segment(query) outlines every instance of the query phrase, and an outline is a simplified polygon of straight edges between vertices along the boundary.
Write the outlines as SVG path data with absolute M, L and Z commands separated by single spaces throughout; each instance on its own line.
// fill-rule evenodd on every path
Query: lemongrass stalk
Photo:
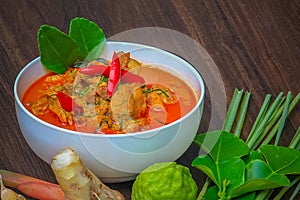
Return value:
M 290 184 L 289 186 L 283 187 L 281 189 L 277 195 L 275 196 L 274 200 L 278 200 L 282 198 L 286 192 L 298 182 L 299 182 L 300 178 L 299 176 L 293 180 Z M 299 142 L 300 140 L 300 126 L 297 131 L 289 145 L 289 148 L 295 148 Z M 267 190 L 263 192 L 258 193 L 264 193 L 260 195 L 262 196 L 265 195 L 265 197 L 268 192 L 270 198 L 274 190 Z M 294 192 L 294 194 L 296 190 L 298 194 L 297 187 Z M 292 197 L 291 199 L 293 199 Z
M 25 197 L 19 194 L 18 194 L 12 190 L 8 188 L 7 189 L 3 183 L 1 173 L 0 175 L 0 199 L 5 200 L 26 200 Z
M 259 192 L 256 197 L 255 200 L 262 200 L 269 199 L 271 196 L 274 190 L 272 189 L 268 190 L 264 190 Z M 276 196 L 275 199 L 281 199 L 283 196 L 287 191 L 289 189 L 298 181 L 300 177 L 298 177 L 292 181 L 289 186 L 283 187 L 282 188 Z M 295 148 L 295 146 L 299 143 L 300 139 L 300 126 L 297 131 L 289 145 L 289 148 Z
M 263 139 L 263 135 L 261 135 L 261 134 L 266 126 L 270 118 L 273 114 L 276 109 L 281 105 L 278 104 L 282 101 L 281 100 L 283 93 L 281 92 L 274 101 L 268 110 L 259 126 L 258 125 L 257 131 L 254 132 L 253 136 L 247 143 L 250 149 L 254 149 L 254 146 L 256 146 L 257 141 Z
M 265 190 L 259 191 L 257 195 L 255 196 L 255 200 L 266 200 L 270 198 L 274 190 L 272 189 L 268 190 Z
M 298 194 L 300 190 L 300 178 L 298 175 L 297 179 L 298 178 L 297 180 L 298 184 L 291 196 L 290 199 L 290 200 L 294 200 Z
M 274 200 L 278 200 L 282 199 L 282 198 L 290 188 L 291 188 L 298 182 L 300 183 L 299 181 L 300 179 L 299 175 L 298 177 L 291 181 L 289 186 L 282 187 L 281 189 L 276 195 L 273 199 Z M 269 189 L 271 190 L 265 190 L 261 191 L 256 195 L 255 200 L 263 200 L 270 199 L 274 191 L 274 189 Z M 295 193 L 296 191 L 296 195 L 299 191 L 299 188 L 298 189 L 296 188 L 294 192 Z M 292 198 L 290 198 L 290 200 L 294 199 Z M 299 187 L 299 183 L 298 186 Z
M 276 124 L 278 121 L 278 120 L 281 116 L 283 111 L 284 105 L 281 105 L 274 113 L 272 118 L 269 121 L 263 131 L 262 135 L 265 137 Z M 260 139 L 259 141 L 261 141 Z M 276 130 L 277 132 L 277 129 Z
M 288 147 L 291 148 L 296 148 L 300 141 L 300 127 L 299 127 L 296 132 L 290 143 Z M 298 180 L 299 182 L 300 177 L 298 177 L 292 181 L 290 185 L 282 188 L 275 198 L 279 200 L 280 199 L 281 199 L 288 189 L 292 187 Z M 273 190 L 268 190 L 260 191 L 255 199 L 258 200 L 269 199 L 271 196 L 274 190 L 272 189 Z M 290 105 L 289 110 L 288 108 L 288 113 L 287 115 L 292 111 L 294 107 L 297 103 L 299 99 L 295 98 Z M 265 140 L 262 145 L 264 144 L 268 144 L 268 141 Z M 275 125 L 278 127 L 279 125 L 279 123 Z M 272 131 L 275 133 L 276 133 L 276 131 Z M 272 135 L 275 136 L 275 134 Z M 269 137 L 271 138 L 270 140 L 273 138 Z M 299 192 L 299 189 L 298 190 Z
M 246 115 L 248 108 L 250 97 L 250 92 L 246 92 L 244 95 L 243 100 L 242 100 L 239 113 L 237 117 L 236 128 L 235 126 L 234 134 L 238 137 L 240 137 L 241 133 L 244 123 Z
M 233 96 L 228 109 L 225 119 L 222 129 L 223 130 L 230 132 L 232 128 L 239 106 L 243 93 L 243 90 L 241 90 L 235 89 Z
M 269 104 L 271 99 L 271 95 L 269 94 L 267 94 L 264 101 L 259 113 L 257 117 L 247 138 L 246 143 L 253 137 L 253 135 L 257 129 L 262 120 L 266 113 L 268 109 Z
M 270 130 L 277 122 L 277 121 L 280 117 L 283 109 L 279 109 L 282 107 L 281 105 L 283 101 L 284 97 L 283 97 L 277 105 L 272 113 L 270 117 L 264 125 L 263 129 L 262 127 L 262 132 L 260 133 L 258 137 L 254 143 L 252 147 L 252 149 L 256 149 L 262 141 L 266 136 Z
M 277 107 L 272 116 L 271 116 L 259 138 L 258 138 L 253 147 L 253 149 L 257 148 L 258 146 L 265 137 L 278 121 L 278 120 L 282 115 L 282 114 L 284 107 L 285 104 L 281 104 L 284 102 L 285 98 L 286 97 L 283 97 L 280 102 L 279 105 L 281 105 Z M 277 131 L 279 129 L 277 128 L 273 131 Z M 279 127 L 278 125 L 277 127 Z
M 274 198 L 274 200 L 279 200 L 284 196 L 286 192 L 298 182 L 299 182 L 300 178 L 299 176 L 296 178 L 292 181 L 291 181 L 289 186 L 282 187 L 280 191 L 278 193 Z M 298 193 L 299 189 L 298 187 L 298 191 L 297 191 L 297 187 L 294 192 L 295 192 L 296 190 Z M 292 199 L 294 198 L 292 198 L 293 194 L 290 199 Z M 299 183 L 298 186 L 299 187 Z
M 226 115 L 222 129 L 223 130 L 230 132 L 235 119 L 243 93 L 243 90 L 241 90 L 235 89 L 228 109 Z M 210 184 L 211 180 L 207 177 L 207 178 L 197 198 L 197 200 L 201 200 L 205 198 L 204 197 Z
M 270 124 L 274 123 L 281 117 L 284 107 L 285 104 L 282 102 L 284 102 L 286 98 L 284 97 L 283 96 L 279 104 L 280 106 L 274 111 L 273 116 L 272 115 L 268 122 L 268 127 L 269 125 Z
M 269 133 L 267 137 L 266 137 L 262 143 L 262 145 L 267 144 L 270 142 L 275 135 L 279 127 L 279 126 L 278 122 Z M 292 101 L 289 106 L 288 115 L 289 115 L 297 104 L 300 99 L 300 93 L 298 93 L 298 94 Z
M 59 185 L 45 181 L 32 177 L 17 173 L 5 170 L 0 169 L 0 175 L 2 178 L 4 184 L 8 187 L 16 189 L 22 193 L 23 194 L 27 196 L 33 197 L 35 199 L 53 199 L 60 200 L 65 199 L 64 193 Z
M 296 132 L 289 145 L 289 148 L 296 148 L 300 142 L 300 126 L 299 126 Z
M 291 92 L 289 91 L 287 95 L 286 102 L 285 100 L 283 112 L 279 122 L 279 126 L 275 141 L 274 145 L 278 145 L 279 144 L 279 140 L 283 130 L 287 116 L 288 114 L 290 101 L 291 99 Z
M 300 150 L 300 142 L 298 142 L 297 146 L 294 148 Z
M 197 198 L 197 200 L 201 200 L 204 199 L 206 193 L 209 185 L 210 185 L 211 180 L 207 177 L 205 182 Z
M 285 104 L 283 102 L 285 101 L 285 97 L 284 96 L 279 104 L 280 106 L 274 111 L 273 115 L 268 122 L 267 125 L 264 130 L 265 132 L 269 132 L 272 128 L 278 121 L 282 115 L 284 108 Z

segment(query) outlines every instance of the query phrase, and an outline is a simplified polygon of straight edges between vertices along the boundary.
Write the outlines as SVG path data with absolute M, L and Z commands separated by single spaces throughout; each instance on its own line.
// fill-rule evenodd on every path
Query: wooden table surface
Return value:
M 205 75 L 207 82 L 207 89 L 202 123 L 199 129 L 199 133 L 207 131 L 214 120 L 223 117 L 222 113 L 213 118 L 214 112 L 225 110 L 235 88 L 251 91 L 252 95 L 245 129 L 242 137 L 246 137 L 267 92 L 276 97 L 282 90 L 285 94 L 289 91 L 296 95 L 300 90 L 300 2 L 296 0 L 189 0 L 182 1 L 176 0 L 155 0 L 151 1 L 139 0 L 135 1 L 125 0 L 50 0 L 41 1 L 19 0 L 1 0 L 0 13 L 0 71 L 0 131 L 0 169 L 6 169 L 46 180 L 52 182 L 56 182 L 49 165 L 36 156 L 25 141 L 19 128 L 15 112 L 13 85 L 18 72 L 29 62 L 40 55 L 37 46 L 37 31 L 42 24 L 49 24 L 55 26 L 63 31 L 68 33 L 69 21 L 73 18 L 78 16 L 88 18 L 101 26 L 108 38 L 115 39 L 126 35 L 126 31 L 147 30 L 152 27 L 179 35 L 189 41 L 193 41 L 205 49 L 210 59 L 217 68 L 216 73 L 220 73 L 219 79 L 221 86 L 216 89 L 210 80 L 209 73 Z M 298 104 L 287 120 L 281 144 L 287 144 L 300 124 L 300 105 Z M 191 161 L 197 156 L 199 149 L 193 143 L 182 157 L 178 158 L 178 163 L 190 166 Z M 112 188 L 120 190 L 129 200 L 132 182 L 109 184 Z M 221 88 L 220 94 L 226 95 L 223 102 L 225 106 L 213 110 L 214 103 L 213 94 Z M 197 170 L 190 167 L 193 175 L 200 186 L 205 176 Z M 162 38 L 175 50 L 180 42 Z M 195 54 L 194 48 L 184 48 L 187 56 Z M 155 35 L 146 38 L 153 41 L 158 39 Z M 129 38 L 123 40 L 135 40 Z

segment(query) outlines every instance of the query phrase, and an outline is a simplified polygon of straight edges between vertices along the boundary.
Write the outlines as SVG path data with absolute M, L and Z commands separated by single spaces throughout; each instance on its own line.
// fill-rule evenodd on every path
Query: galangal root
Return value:
M 25 200 L 25 197 L 6 187 L 14 188 L 16 189 L 25 195 L 36 199 L 47 200 L 95 200 L 125 200 L 124 196 L 119 191 L 113 190 L 108 187 L 103 183 L 87 168 L 84 165 L 77 154 L 71 149 L 67 148 L 55 156 L 51 165 L 59 184 L 50 183 L 39 179 L 5 170 L 0 170 L 0 176 L 1 200 Z
M 97 177 L 87 168 L 84 165 L 77 154 L 71 148 L 67 148 L 55 156 L 51 165 L 52 169 L 56 176 L 56 178 L 61 187 L 64 192 L 66 199 L 73 200 L 91 199 L 94 200 L 125 200 L 124 196 L 118 191 L 113 190 L 108 187 Z

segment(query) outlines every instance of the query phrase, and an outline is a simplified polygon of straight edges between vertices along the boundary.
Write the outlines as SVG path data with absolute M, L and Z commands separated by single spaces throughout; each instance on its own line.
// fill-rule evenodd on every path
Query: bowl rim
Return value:
M 127 137 L 132 136 L 141 136 L 146 135 L 155 131 L 160 131 L 174 125 L 179 124 L 197 110 L 204 101 L 205 93 L 205 84 L 203 79 L 199 71 L 190 63 L 188 61 L 172 52 L 156 47 L 138 43 L 118 41 L 106 41 L 106 45 L 112 44 L 129 45 L 140 48 L 144 48 L 151 49 L 158 52 L 162 54 L 166 54 L 185 63 L 188 67 L 193 73 L 199 82 L 200 84 L 200 89 L 201 89 L 199 98 L 196 104 L 187 114 L 173 122 L 164 126 L 148 130 L 130 133 L 120 134 L 96 134 L 71 130 L 56 126 L 45 121 L 37 117 L 33 114 L 24 106 L 19 97 L 18 92 L 18 85 L 19 81 L 26 70 L 31 66 L 36 63 L 40 62 L 40 55 L 28 63 L 21 69 L 16 78 L 14 84 L 14 96 L 16 104 L 22 109 L 22 111 L 26 113 L 29 117 L 43 125 L 61 132 L 71 134 L 90 137 L 119 138 Z

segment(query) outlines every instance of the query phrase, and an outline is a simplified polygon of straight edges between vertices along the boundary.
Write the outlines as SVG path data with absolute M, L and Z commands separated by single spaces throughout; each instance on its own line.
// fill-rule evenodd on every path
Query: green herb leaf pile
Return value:
M 105 46 L 106 42 L 106 38 L 104 33 L 102 29 L 96 24 L 88 19 L 76 17 L 70 21 L 70 29 L 69 34 L 66 34 L 54 27 L 49 25 L 42 25 L 38 32 L 38 46 L 40 54 L 42 64 L 48 69 L 59 74 L 63 73 L 77 61 L 80 60 L 92 60 L 98 58 L 102 52 Z
M 220 130 L 199 134 L 195 137 L 194 142 L 207 154 L 201 154 L 193 160 L 192 165 L 206 174 L 208 178 L 199 195 L 198 200 L 203 199 L 207 199 L 211 200 L 218 199 L 239 199 L 256 200 L 269 199 L 273 195 L 273 188 L 282 188 L 273 199 L 280 199 L 289 188 L 298 182 L 298 184 L 292 196 L 296 196 L 300 188 L 300 126 L 288 147 L 279 146 L 278 143 L 283 129 L 284 123 L 288 115 L 300 99 L 300 92 L 293 100 L 290 91 L 285 98 L 281 92 L 270 106 L 271 95 L 267 95 L 263 105 L 250 133 L 246 141 L 244 141 L 239 137 L 241 133 L 247 111 L 250 93 L 236 90 L 234 94 L 227 113 L 223 126 L 223 130 Z M 275 140 L 274 145 L 268 143 L 273 139 Z M 210 181 L 214 182 L 211 186 Z

